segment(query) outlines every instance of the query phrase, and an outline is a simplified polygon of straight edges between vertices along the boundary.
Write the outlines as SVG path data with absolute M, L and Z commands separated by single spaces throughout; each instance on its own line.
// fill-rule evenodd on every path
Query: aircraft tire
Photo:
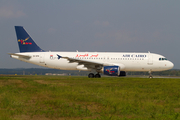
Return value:
M 88 77 L 90 78 L 94 78 L 94 74 L 93 73 L 89 73 Z
M 154 77 L 153 76 L 149 76 L 150 79 Z
M 101 75 L 100 74 L 96 74 L 95 77 L 96 78 L 101 78 Z

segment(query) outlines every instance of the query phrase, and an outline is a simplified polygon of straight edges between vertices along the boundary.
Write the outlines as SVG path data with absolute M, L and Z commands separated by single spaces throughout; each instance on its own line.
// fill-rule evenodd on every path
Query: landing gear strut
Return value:
M 101 75 L 98 73 L 94 75 L 93 73 L 89 73 L 88 77 L 91 78 L 95 78 L 93 77 L 97 78 L 101 78 Z
M 149 78 L 153 78 L 152 73 L 151 75 L 151 71 L 149 71 Z

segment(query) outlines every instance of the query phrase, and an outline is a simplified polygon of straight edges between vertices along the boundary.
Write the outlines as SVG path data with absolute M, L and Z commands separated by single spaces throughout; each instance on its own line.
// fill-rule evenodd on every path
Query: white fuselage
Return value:
M 11 55 L 11 57 L 26 62 L 50 68 L 65 70 L 86 70 L 91 71 L 92 69 L 83 68 L 85 67 L 75 62 L 71 62 L 71 63 L 66 59 L 62 58 L 58 59 L 58 55 L 65 56 L 76 59 L 80 59 L 86 61 L 92 62 L 103 63 L 104 66 L 111 66 L 115 65 L 120 67 L 121 71 L 161 71 L 170 69 L 174 66 L 173 63 L 168 60 L 163 59 L 165 58 L 165 57 L 161 55 L 152 53 L 137 53 L 119 52 L 26 52 L 22 53 L 17 53 L 15 54 L 31 56 L 29 57 L 31 58 L 27 59 L 19 56 Z

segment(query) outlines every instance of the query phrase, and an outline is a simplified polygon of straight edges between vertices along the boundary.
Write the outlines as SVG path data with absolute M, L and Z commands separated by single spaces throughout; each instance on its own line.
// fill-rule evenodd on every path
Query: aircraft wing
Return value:
M 32 57 L 27 55 L 22 55 L 14 53 L 7 53 L 12 56 L 12 55 L 17 56 L 20 58 L 29 59 Z
M 83 66 L 89 69 L 94 69 L 99 70 L 104 66 L 106 65 L 104 63 L 96 62 L 88 60 L 77 59 L 68 57 L 58 56 L 61 58 L 67 59 L 69 62 L 70 63 L 74 63 L 74 62 L 79 64 L 77 65 L 85 65 Z

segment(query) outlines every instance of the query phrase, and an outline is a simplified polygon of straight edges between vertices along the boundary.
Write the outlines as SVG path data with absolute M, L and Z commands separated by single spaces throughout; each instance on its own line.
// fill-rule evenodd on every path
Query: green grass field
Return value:
M 131 119 L 136 120 L 154 119 L 161 120 L 180 119 L 180 79 L 170 78 L 158 78 L 150 79 L 146 78 L 110 77 L 105 77 L 98 79 L 90 79 L 86 77 L 52 76 L 0 76 L 0 120 L 26 120 L 30 119 L 37 120 L 52 120 L 50 119 L 58 120 L 77 120 L 81 119 L 86 120 L 127 120 Z

